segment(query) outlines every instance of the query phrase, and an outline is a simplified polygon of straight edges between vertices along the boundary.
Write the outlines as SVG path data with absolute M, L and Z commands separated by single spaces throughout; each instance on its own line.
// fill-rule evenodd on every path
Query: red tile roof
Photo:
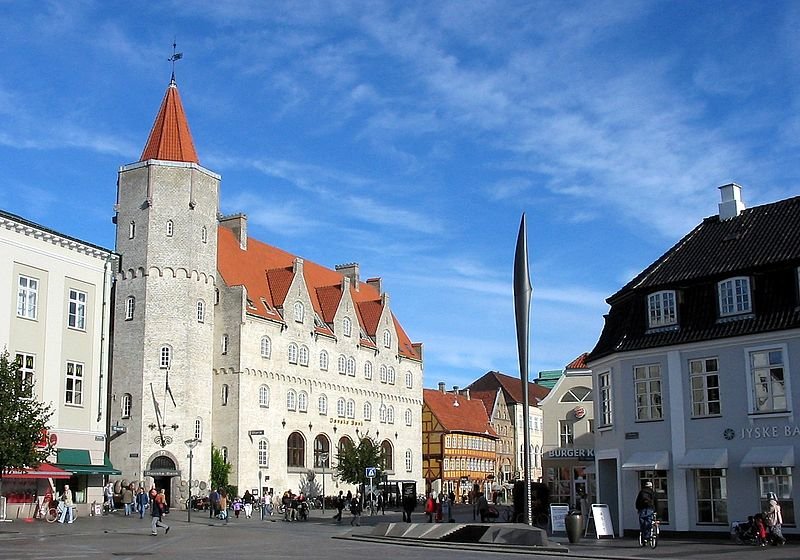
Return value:
M 490 371 L 468 386 L 473 391 L 482 391 L 494 389 L 499 387 L 503 389 L 508 398 L 513 402 L 523 404 L 523 399 L 522 384 L 520 379 L 516 377 L 512 377 L 495 371 Z M 529 405 L 534 406 L 546 396 L 550 390 L 532 382 L 528 382 Z
M 447 431 L 452 432 L 460 432 L 497 437 L 496 433 L 490 424 L 487 412 L 482 399 L 468 399 L 464 396 L 451 393 L 444 393 L 438 390 L 430 389 L 423 389 L 423 399 L 424 403 Z
M 487 390 L 485 391 L 471 391 L 471 398 L 479 400 L 483 402 L 489 418 L 491 420 L 494 410 L 493 410 L 496 402 L 497 390 Z
M 284 307 L 289 288 L 294 277 L 294 263 L 297 256 L 252 238 L 247 240 L 247 249 L 242 249 L 236 235 L 228 228 L 221 225 L 218 229 L 218 270 L 225 283 L 229 286 L 242 285 L 246 288 L 249 300 L 253 302 L 253 308 L 248 309 L 249 314 L 280 321 L 284 321 L 274 309 Z M 325 323 L 331 323 L 340 299 L 343 274 L 304 259 L 303 273 L 314 310 Z M 356 306 L 358 318 L 364 331 L 370 336 L 375 336 L 383 306 L 381 295 L 375 288 L 365 283 L 360 283 L 357 291 L 351 284 L 350 293 Z M 398 352 L 402 356 L 417 360 L 421 359 L 397 319 L 392 315 L 397 334 Z M 363 345 L 375 347 L 374 343 L 362 340 Z M 321 329 L 331 333 L 327 326 Z M 339 290 L 339 300 L 334 294 Z
M 576 358 L 565 367 L 565 369 L 587 369 L 586 360 L 588 355 L 587 351 Z
M 176 83 L 173 79 L 169 85 L 139 161 L 154 159 L 170 161 L 199 163 Z

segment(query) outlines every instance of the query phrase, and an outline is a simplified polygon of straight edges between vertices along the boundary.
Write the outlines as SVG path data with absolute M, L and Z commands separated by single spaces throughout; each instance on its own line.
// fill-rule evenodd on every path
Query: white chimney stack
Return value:
M 737 217 L 745 208 L 744 203 L 741 198 L 741 186 L 735 183 L 731 183 L 719 187 L 721 195 L 721 201 L 719 204 L 719 218 L 722 221 Z

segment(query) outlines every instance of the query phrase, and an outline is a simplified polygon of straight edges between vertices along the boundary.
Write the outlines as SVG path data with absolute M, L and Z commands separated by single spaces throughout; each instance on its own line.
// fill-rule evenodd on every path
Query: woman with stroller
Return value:
M 782 534 L 782 512 L 775 493 L 771 492 L 768 495 L 769 507 L 764 516 L 769 533 L 768 537 L 771 544 L 779 546 L 785 544 L 786 540 Z

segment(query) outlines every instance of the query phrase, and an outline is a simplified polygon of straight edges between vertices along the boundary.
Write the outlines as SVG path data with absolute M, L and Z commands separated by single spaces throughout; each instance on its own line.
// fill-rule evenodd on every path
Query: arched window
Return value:
M 167 220 L 166 225 L 166 236 L 171 238 L 174 234 L 174 224 L 172 220 Z
M 269 444 L 267 439 L 261 439 L 258 444 L 258 463 L 259 467 L 269 467 Z
M 388 382 L 391 386 L 395 384 L 396 377 L 396 373 L 394 368 L 393 367 L 389 367 L 387 372 Z
M 162 369 L 169 369 L 171 362 L 171 347 L 165 345 L 160 348 L 159 357 L 159 367 Z
M 261 354 L 262 358 L 270 358 L 271 354 L 271 339 L 267 336 L 263 336 L 261 340 Z
M 413 376 L 412 372 L 408 371 L 407 371 L 405 375 L 405 382 L 406 388 L 413 388 Z
M 221 353 L 224 355 L 228 353 L 229 345 L 229 337 L 226 333 L 222 335 L 221 344 Z
M 208 240 L 208 232 L 206 226 L 203 226 L 201 230 L 201 242 L 205 244 Z
M 391 347 L 392 339 L 391 333 L 388 329 L 384 331 L 383 336 L 383 343 L 385 348 L 389 348 Z
M 297 402 L 297 396 L 296 392 L 291 388 L 287 393 L 287 410 L 293 411 L 296 410 Z
M 352 356 L 347 358 L 346 367 L 346 371 L 347 375 L 351 376 L 355 376 L 356 364 L 355 360 Z
M 301 433 L 297 432 L 293 432 L 289 437 L 287 443 L 287 467 L 305 467 L 305 441 Z
M 318 411 L 320 415 L 327 415 L 328 403 L 326 395 L 323 394 L 318 397 Z
M 330 468 L 330 443 L 325 435 L 319 434 L 314 441 L 314 468 Z
M 126 301 L 125 314 L 125 320 L 131 320 L 134 318 L 135 308 L 135 296 L 129 296 Z
M 195 424 L 194 437 L 197 440 L 202 440 L 202 421 L 199 417 L 195 420 Z
M 297 364 L 298 360 L 298 346 L 294 343 L 290 343 L 288 347 L 288 360 L 290 364 Z
M 385 404 L 381 404 L 379 408 L 379 422 L 382 423 L 386 423 L 387 412 L 387 408 Z
M 346 412 L 347 418 L 353 419 L 355 416 L 355 402 L 353 399 L 349 399 L 346 404 Z
M 196 306 L 196 318 L 198 323 L 204 323 L 205 317 L 205 304 L 203 300 L 198 300 Z
M 381 365 L 379 369 L 379 379 L 381 383 L 387 383 L 388 374 L 388 370 L 386 366 L 385 365 Z
M 121 405 L 121 414 L 122 418 L 131 418 L 132 401 L 132 397 L 130 393 L 125 393 L 122 398 Z
M 337 448 L 340 454 L 345 452 L 351 449 L 353 449 L 354 445 L 353 441 L 347 436 L 340 437 Z
M 304 321 L 304 306 L 302 302 L 298 301 L 295 302 L 293 307 L 294 311 L 294 321 L 301 323 Z
M 346 403 L 345 399 L 340 397 L 337 401 L 337 416 L 341 417 L 345 417 L 346 415 Z
M 559 402 L 591 402 L 592 400 L 591 389 L 584 386 L 576 386 L 566 392 L 561 398 Z
M 322 350 L 319 355 L 320 359 L 320 370 L 324 371 L 328 371 L 329 357 L 328 352 L 324 350 Z
M 363 417 L 365 421 L 371 421 L 371 405 L 369 402 L 365 402 L 363 408 Z
M 309 350 L 307 346 L 301 345 L 299 349 L 299 365 L 308 367 L 309 362 Z
M 307 412 L 308 406 L 308 394 L 304 391 L 300 391 L 298 394 L 298 408 L 299 412 Z
M 229 387 L 227 384 L 223 384 L 221 388 L 221 405 L 223 406 L 227 406 L 228 402 L 229 394 Z
M 348 337 L 350 337 L 352 333 L 352 323 L 350 318 L 349 317 L 345 317 L 342 322 L 342 326 L 343 336 Z
M 129 239 L 134 239 L 135 237 L 136 228 L 134 220 L 129 223 Z
M 410 472 L 412 471 L 413 463 L 412 451 L 408 448 L 405 452 L 405 466 L 406 472 Z
M 269 388 L 265 385 L 259 386 L 259 406 L 264 408 L 268 408 L 269 406 L 270 393 Z
M 388 424 L 394 424 L 395 417 L 395 413 L 394 408 L 391 404 L 387 409 L 387 420 L 386 420 Z
M 384 470 L 390 471 L 394 471 L 393 456 L 393 449 L 391 444 L 388 440 L 384 440 L 381 444 L 381 449 L 382 453 Z
M 373 366 L 371 362 L 370 361 L 366 361 L 364 365 L 364 375 L 365 379 L 370 380 L 372 379 L 373 375 Z
M 338 373 L 342 375 L 346 375 L 347 360 L 345 356 L 341 354 L 338 358 Z
M 412 413 L 411 409 L 406 409 L 405 414 L 405 422 L 406 426 L 411 426 L 412 424 Z

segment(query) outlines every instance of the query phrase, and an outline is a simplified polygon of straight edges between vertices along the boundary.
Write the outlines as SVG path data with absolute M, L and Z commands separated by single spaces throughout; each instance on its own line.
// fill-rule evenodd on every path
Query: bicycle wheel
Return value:
M 639 545 L 640 547 L 644 547 L 646 544 L 646 540 L 643 535 L 643 533 L 640 529 L 639 536 Z
M 44 515 L 45 520 L 49 523 L 52 523 L 56 521 L 57 517 L 57 511 L 55 507 L 49 507 Z
M 657 525 L 654 525 L 651 532 L 651 537 L 649 540 L 649 544 L 651 549 L 655 549 L 657 545 L 658 540 L 659 530 Z

